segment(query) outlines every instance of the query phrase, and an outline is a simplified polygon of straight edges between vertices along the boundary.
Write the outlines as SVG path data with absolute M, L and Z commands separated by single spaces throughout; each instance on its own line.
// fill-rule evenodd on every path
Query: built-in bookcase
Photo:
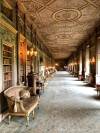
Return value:
M 4 74 L 3 75 L 4 79 L 3 77 L 4 83 L 4 90 L 12 86 L 12 75 L 13 63 L 12 65 L 13 61 L 13 47 L 12 46 L 3 44 L 3 72 Z

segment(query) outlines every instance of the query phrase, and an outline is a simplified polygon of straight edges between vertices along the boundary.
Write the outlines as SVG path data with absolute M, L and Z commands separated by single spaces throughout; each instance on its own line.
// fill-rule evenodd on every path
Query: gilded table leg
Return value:
M 8 116 L 9 120 L 9 125 L 11 120 L 11 115 Z
M 29 116 L 26 116 L 27 121 L 26 126 L 29 126 Z
M 33 116 L 33 120 L 35 116 L 34 115 L 34 109 L 32 112 Z

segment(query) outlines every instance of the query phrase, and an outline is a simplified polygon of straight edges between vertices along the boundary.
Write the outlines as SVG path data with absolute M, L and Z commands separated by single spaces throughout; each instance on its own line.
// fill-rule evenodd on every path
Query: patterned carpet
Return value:
M 25 118 L 15 117 L 12 118 L 10 125 L 8 125 L 8 119 L 6 119 L 2 122 L 0 124 L 0 133 L 100 133 L 100 99 L 96 97 L 96 93 L 95 88 L 89 87 L 85 85 L 87 84 L 77 80 L 77 78 L 71 77 L 68 73 L 64 72 L 57 72 L 57 73 L 53 78 L 49 79 L 48 84 L 48 85 L 45 90 L 45 92 L 41 95 L 40 110 L 36 109 L 35 112 L 35 117 L 34 121 L 31 114 L 30 119 L 30 123 L 29 127 L 26 127 L 25 124 L 26 121 Z

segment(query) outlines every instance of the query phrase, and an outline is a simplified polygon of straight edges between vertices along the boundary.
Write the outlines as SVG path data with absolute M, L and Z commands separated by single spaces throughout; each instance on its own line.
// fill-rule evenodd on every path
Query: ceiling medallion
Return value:
M 63 9 L 56 11 L 58 12 L 53 13 L 52 17 L 53 17 L 54 20 L 59 21 L 70 21 L 70 22 L 78 20 L 82 15 L 81 11 L 80 11 L 76 9 L 71 8 L 67 9 Z

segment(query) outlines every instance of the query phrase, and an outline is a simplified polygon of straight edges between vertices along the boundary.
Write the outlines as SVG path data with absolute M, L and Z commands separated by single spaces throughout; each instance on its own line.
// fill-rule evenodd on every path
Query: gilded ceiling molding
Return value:
M 7 22 L 5 22 L 7 21 L 3 19 L 3 15 L 1 13 L 0 16 L 0 25 L 7 28 L 8 29 L 10 29 L 8 30 L 15 34 L 17 33 L 17 30 Z
M 95 4 L 94 0 L 83 0 L 87 2 L 94 7 L 96 8 L 100 7 L 96 4 Z M 100 0 L 98 0 L 98 1 L 99 1 Z
M 28 12 L 36 12 L 34 13 L 39 12 L 40 12 L 46 8 L 48 6 L 54 3 L 56 0 L 48 0 L 47 2 L 47 0 L 44 2 L 42 2 L 38 0 L 20 0 L 25 6 L 27 8 Z M 33 7 L 34 7 L 34 8 L 33 9 Z
M 78 8 L 78 10 L 82 10 L 90 5 L 91 4 L 87 3 L 86 4 Z

